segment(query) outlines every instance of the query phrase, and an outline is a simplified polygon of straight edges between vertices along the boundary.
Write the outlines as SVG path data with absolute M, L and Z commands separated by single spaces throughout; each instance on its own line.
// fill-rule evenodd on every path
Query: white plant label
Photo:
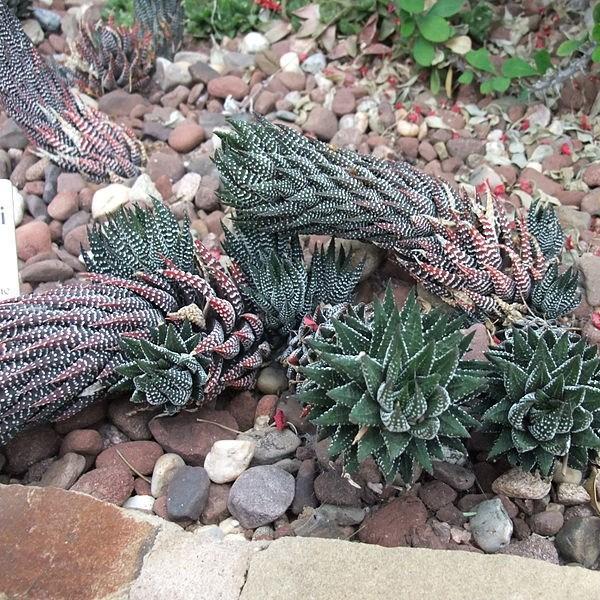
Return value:
M 0 180 L 0 299 L 19 296 L 19 282 L 16 245 L 14 215 L 14 197 L 13 199 L 14 188 L 9 180 Z

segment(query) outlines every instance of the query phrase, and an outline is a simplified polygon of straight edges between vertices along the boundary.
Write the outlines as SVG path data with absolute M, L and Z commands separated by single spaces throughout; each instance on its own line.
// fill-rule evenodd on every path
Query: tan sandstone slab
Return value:
M 0 485 L 0 598 L 20 598 L 32 600 L 89 600 L 126 598 L 130 584 L 139 574 L 144 556 L 151 548 L 159 528 L 132 513 L 85 495 L 54 488 L 25 487 L 18 485 Z
M 565 598 L 597 598 L 600 587 L 600 573 L 577 567 L 561 567 L 540 561 L 505 555 L 482 555 L 476 553 L 408 548 L 390 548 L 328 539 L 282 538 L 252 558 L 240 600 L 330 600 L 340 598 L 347 600 L 486 600 L 561 600 Z

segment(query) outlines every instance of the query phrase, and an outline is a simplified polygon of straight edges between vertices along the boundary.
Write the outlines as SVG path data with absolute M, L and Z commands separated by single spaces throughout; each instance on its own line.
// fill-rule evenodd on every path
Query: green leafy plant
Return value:
M 596 347 L 587 345 L 583 339 L 571 332 L 548 328 L 537 329 L 530 327 L 524 330 L 514 329 L 508 339 L 499 346 L 488 351 L 487 356 L 490 362 L 490 404 L 482 417 L 483 426 L 497 434 L 489 455 L 490 460 L 505 455 L 510 463 L 528 471 L 539 470 L 543 476 L 550 474 L 556 460 L 561 458 L 574 468 L 586 469 L 592 450 L 600 449 L 600 438 L 597 434 L 600 427 L 600 360 Z
M 585 32 L 580 35 L 562 42 L 559 46 L 556 51 L 557 56 L 562 57 L 570 57 L 578 53 L 585 52 L 589 52 L 593 62 L 600 63 L 600 2 L 593 8 L 593 25 L 591 30 Z
M 196 37 L 209 39 L 212 35 L 218 39 L 225 36 L 233 37 L 239 33 L 244 33 L 256 29 L 260 7 L 252 0 L 205 0 L 201 2 L 197 0 L 184 0 L 184 5 L 187 17 L 187 29 L 190 34 Z
M 443 459 L 443 446 L 465 451 L 461 439 L 469 436 L 468 428 L 479 423 L 464 410 L 464 404 L 482 390 L 486 383 L 478 371 L 469 369 L 460 359 L 468 347 L 472 336 L 466 336 L 460 331 L 462 319 L 452 319 L 437 310 L 422 315 L 418 307 L 414 293 L 410 295 L 401 311 L 395 305 L 392 290 L 388 287 L 383 303 L 375 300 L 372 320 L 362 320 L 347 312 L 342 319 L 332 319 L 333 338 L 323 342 L 317 337 L 309 344 L 318 356 L 317 361 L 299 370 L 306 379 L 301 384 L 298 396 L 301 402 L 310 407 L 309 419 L 331 437 L 329 452 L 334 458 L 342 453 L 347 471 L 355 471 L 362 460 L 372 456 L 387 479 L 392 479 L 399 471 L 404 481 L 411 482 L 416 463 L 432 473 L 432 458 Z
M 108 17 L 113 16 L 117 24 L 129 27 L 133 25 L 134 19 L 134 7 L 133 9 L 134 0 L 108 0 L 103 10 L 102 15 L 104 19 L 108 19 Z

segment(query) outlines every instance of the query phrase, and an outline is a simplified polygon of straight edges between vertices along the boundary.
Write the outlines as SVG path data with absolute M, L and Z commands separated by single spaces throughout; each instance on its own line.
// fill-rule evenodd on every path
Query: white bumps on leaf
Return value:
M 219 440 L 213 444 L 211 450 L 206 457 L 204 465 L 211 481 L 218 484 L 234 481 L 243 472 L 247 469 L 254 455 L 255 447 L 255 442 L 248 440 Z

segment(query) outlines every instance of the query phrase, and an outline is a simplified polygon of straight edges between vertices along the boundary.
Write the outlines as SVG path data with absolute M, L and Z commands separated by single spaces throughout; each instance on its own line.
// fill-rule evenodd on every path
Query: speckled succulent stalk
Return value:
M 175 54 L 181 47 L 183 39 L 185 16 L 184 10 L 181 0 L 134 0 L 135 20 L 143 29 L 151 34 L 156 55 L 172 60 Z
M 117 180 L 137 176 L 146 158 L 144 147 L 131 130 L 112 123 L 103 113 L 89 106 L 73 93 L 55 69 L 47 64 L 24 32 L 19 21 L 4 3 L 0 3 L 0 106 L 19 126 L 34 145 L 38 154 L 47 157 L 66 171 L 78 171 L 92 181 Z
M 309 419 L 331 437 L 329 452 L 334 458 L 342 453 L 346 470 L 353 472 L 365 458 L 372 456 L 387 479 L 392 479 L 399 471 L 404 481 L 411 482 L 416 464 L 431 472 L 433 458 L 443 459 L 443 446 L 465 451 L 461 441 L 477 423 L 464 409 L 464 404 L 485 387 L 485 379 L 477 369 L 473 370 L 460 361 L 472 338 L 460 332 L 462 319 L 451 320 L 436 309 L 425 315 L 419 311 L 414 294 L 410 294 L 401 312 L 396 307 L 390 287 L 383 302 L 375 301 L 371 318 L 363 319 L 352 311 L 346 312 L 342 318 L 330 321 L 333 332 L 325 341 L 316 336 L 310 344 L 318 359 L 308 366 L 299 368 L 305 379 L 300 385 L 298 396 L 301 402 L 310 407 Z
M 371 242 L 390 250 L 394 258 L 430 291 L 449 303 L 477 316 L 518 319 L 531 310 L 548 318 L 555 318 L 573 309 L 579 301 L 576 276 L 569 272 L 560 279 L 554 266 L 565 237 L 552 209 L 535 205 L 528 214 L 509 219 L 499 201 L 488 193 L 484 199 L 457 193 L 445 182 L 419 171 L 407 163 L 386 161 L 344 150 L 303 136 L 295 131 L 260 119 L 254 123 L 232 120 L 233 133 L 222 134 L 223 142 L 216 160 L 224 185 L 222 200 L 235 208 L 238 226 L 279 234 L 323 234 Z
M 187 224 L 182 229 L 165 205 L 155 201 L 153 210 L 122 210 L 103 226 L 98 225 L 89 233 L 91 251 L 86 257 L 90 272 L 83 276 L 86 282 L 0 302 L 0 446 L 29 424 L 65 419 L 110 393 L 131 389 L 134 400 L 160 406 L 170 415 L 184 407 L 212 401 L 226 388 L 245 389 L 253 386 L 256 372 L 271 349 L 264 340 L 262 322 L 258 316 L 246 310 L 241 294 L 227 272 L 205 247 L 198 243 L 194 247 Z
M 112 16 L 106 24 L 100 21 L 93 26 L 84 22 L 72 46 L 69 61 L 75 73 L 75 81 L 82 92 L 92 96 L 98 97 L 105 93 L 119 88 L 131 93 L 145 90 L 149 85 L 154 67 L 154 55 L 151 32 L 142 32 L 137 24 L 131 28 L 117 25 Z
M 26 19 L 31 16 L 32 8 L 32 0 L 5 0 L 8 7 L 18 19 Z
M 482 421 L 488 430 L 497 434 L 489 455 L 490 460 L 505 455 L 511 463 L 529 471 L 539 470 L 544 477 L 550 474 L 556 460 L 563 460 L 576 469 L 586 469 L 593 451 L 600 449 L 600 360 L 596 346 L 588 346 L 583 339 L 573 333 L 550 328 L 536 329 L 530 327 L 523 330 L 513 329 L 509 338 L 499 346 L 488 351 L 487 356 L 490 362 L 490 389 Z

